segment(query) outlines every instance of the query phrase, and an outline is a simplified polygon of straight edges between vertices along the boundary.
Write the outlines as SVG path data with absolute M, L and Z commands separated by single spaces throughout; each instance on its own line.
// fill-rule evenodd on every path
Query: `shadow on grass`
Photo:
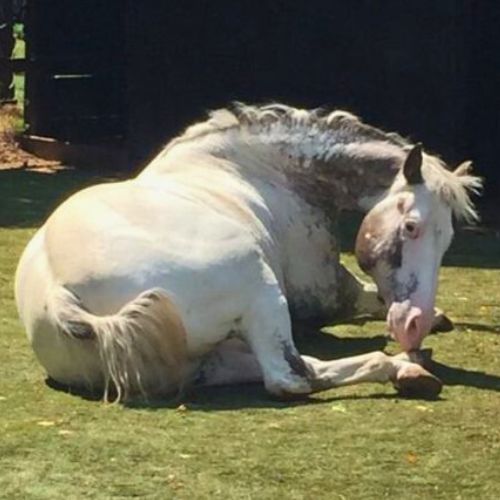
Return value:
M 224 386 L 193 389 L 191 393 L 182 398 L 182 402 L 189 410 L 206 412 L 215 411 L 230 411 L 256 408 L 261 409 L 284 409 L 296 407 L 328 404 L 334 402 L 349 400 L 374 400 L 378 399 L 391 400 L 399 398 L 398 394 L 375 393 L 371 395 L 336 395 L 326 398 L 313 395 L 289 400 L 279 400 L 275 399 L 265 391 L 263 384 L 254 383 L 235 386 Z M 127 403 L 127 407 L 153 410 L 167 408 L 179 408 L 179 405 L 171 405 L 161 401 L 149 403 L 150 402 Z
M 154 410 L 171 409 L 181 411 L 187 406 L 191 410 L 207 411 L 214 410 L 230 410 L 256 408 L 273 408 L 277 409 L 312 404 L 318 404 L 325 401 L 310 397 L 288 401 L 272 399 L 265 390 L 262 383 L 243 384 L 209 387 L 193 387 L 180 394 L 156 398 L 138 398 L 122 402 L 123 406 L 133 409 L 143 409 Z M 48 387 L 89 401 L 103 401 L 103 391 L 91 391 L 62 384 L 48 377 L 45 382 Z M 108 401 L 113 402 L 116 394 L 111 393 Z
M 452 367 L 433 361 L 432 362 L 430 368 L 431 372 L 441 379 L 445 385 L 456 386 L 470 387 L 497 392 L 500 392 L 500 377 L 483 372 L 467 370 L 462 368 Z
M 90 401 L 99 401 L 103 400 L 103 395 L 102 391 L 94 391 L 84 388 L 76 387 L 61 383 L 55 380 L 50 377 L 45 378 L 45 384 L 51 389 L 58 391 Z
M 378 335 L 370 337 L 339 337 L 333 334 L 319 331 L 305 335 L 295 336 L 296 345 L 299 351 L 304 354 L 327 360 L 348 357 L 373 351 L 384 350 L 390 340 L 384 335 Z
M 36 170 L 16 169 L 0 170 L 0 227 L 12 228 L 32 227 L 41 225 L 52 211 L 65 199 L 71 194 L 85 187 L 99 183 L 112 181 L 118 179 L 117 175 L 113 174 L 104 175 L 95 171 L 87 171 L 68 168 L 50 173 L 42 173 Z
M 122 404 L 130 409 L 144 409 L 153 411 L 167 409 L 174 409 L 184 412 L 186 407 L 191 411 L 224 411 L 257 408 L 281 409 L 307 405 L 320 405 L 342 400 L 391 399 L 400 399 L 398 394 L 375 393 L 370 395 L 333 395 L 327 399 L 312 395 L 301 399 L 284 401 L 273 399 L 265 390 L 262 383 L 211 387 L 193 387 L 181 394 L 159 399 L 136 399 Z M 377 350 L 383 350 L 389 340 L 384 336 L 376 336 L 368 338 L 340 338 L 330 334 L 319 332 L 299 340 L 301 352 L 325 359 L 337 359 Z M 471 387 L 500 393 L 500 377 L 490 374 L 453 367 L 432 361 L 430 371 L 440 378 L 445 385 Z M 102 400 L 102 392 L 94 393 L 71 388 L 47 378 L 46 382 L 49 387 L 92 401 Z M 109 397 L 113 401 L 113 394 Z
M 500 334 L 500 325 L 492 325 L 476 323 L 466 322 L 455 322 L 454 325 L 457 330 L 466 330 L 468 329 L 476 331 L 492 333 Z
M 203 411 L 216 410 L 232 410 L 248 408 L 285 408 L 313 404 L 319 404 L 338 399 L 334 397 L 330 399 L 320 399 L 313 396 L 290 401 L 275 400 L 266 392 L 262 383 L 211 387 L 191 387 L 182 394 L 160 399 L 143 400 L 139 399 L 123 403 L 127 407 L 153 410 L 158 409 L 176 409 L 182 404 L 188 405 L 190 409 Z M 383 350 L 387 343 L 387 339 L 384 335 L 366 338 L 341 338 L 311 328 L 315 333 L 309 332 L 304 336 L 304 329 L 298 343 L 299 350 L 303 353 L 325 359 L 336 359 L 376 350 Z M 67 386 L 49 378 L 45 382 L 50 388 L 70 394 L 91 401 L 98 401 L 103 399 L 102 391 L 92 392 L 81 388 Z M 380 394 L 373 396 L 388 398 L 392 396 Z M 110 394 L 109 398 L 112 402 L 116 395 Z

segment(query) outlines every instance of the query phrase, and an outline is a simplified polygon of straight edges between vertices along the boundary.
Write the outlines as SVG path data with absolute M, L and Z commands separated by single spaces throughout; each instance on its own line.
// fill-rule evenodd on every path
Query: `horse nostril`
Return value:
M 414 336 L 418 334 L 419 332 L 421 315 L 419 314 L 415 314 L 408 320 L 405 326 L 405 333 L 410 336 Z
M 419 234 L 419 229 L 418 224 L 414 221 L 406 221 L 403 226 L 406 236 L 413 239 L 417 238 Z
M 418 326 L 417 323 L 417 319 L 415 318 L 413 318 L 409 323 L 407 327 L 408 333 L 411 334 L 417 331 Z

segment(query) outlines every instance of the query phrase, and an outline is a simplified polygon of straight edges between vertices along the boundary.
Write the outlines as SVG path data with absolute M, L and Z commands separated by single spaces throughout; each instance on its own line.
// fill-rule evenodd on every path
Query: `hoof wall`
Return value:
M 432 333 L 449 332 L 454 329 L 454 324 L 445 314 L 441 313 L 435 317 L 431 330 Z
M 439 379 L 420 366 L 415 364 L 409 364 L 408 366 L 401 369 L 397 376 L 395 386 L 398 392 L 402 397 L 420 399 L 436 399 L 441 392 L 443 384 Z

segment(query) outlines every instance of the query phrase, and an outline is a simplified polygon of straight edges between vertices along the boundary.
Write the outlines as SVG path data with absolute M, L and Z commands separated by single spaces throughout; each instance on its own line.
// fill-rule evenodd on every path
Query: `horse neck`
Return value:
M 169 170 L 172 164 L 182 165 L 194 161 L 198 164 L 206 164 L 207 168 L 237 171 L 238 176 L 249 184 L 261 186 L 270 185 L 285 188 L 308 204 L 328 214 L 337 213 L 343 210 L 355 210 L 366 212 L 381 198 L 393 182 L 406 156 L 403 145 L 380 132 L 355 133 L 345 129 L 321 129 L 310 126 L 290 127 L 277 123 L 267 128 L 232 128 L 207 134 L 197 139 L 178 143 L 161 154 L 146 170 L 151 170 L 156 164 Z M 180 157 L 185 157 L 187 162 L 179 161 Z
M 326 213 L 338 212 L 342 210 L 359 210 L 365 213 L 380 199 L 392 184 L 404 161 L 407 154 L 401 145 L 389 139 L 385 140 L 362 135 L 347 137 L 334 130 L 320 130 L 312 128 L 288 129 L 277 127 L 255 132 L 232 131 L 217 138 L 207 138 L 208 146 L 215 154 L 229 160 L 237 169 L 240 175 L 250 181 L 256 179 L 276 185 L 282 185 L 300 197 L 308 204 L 320 209 Z

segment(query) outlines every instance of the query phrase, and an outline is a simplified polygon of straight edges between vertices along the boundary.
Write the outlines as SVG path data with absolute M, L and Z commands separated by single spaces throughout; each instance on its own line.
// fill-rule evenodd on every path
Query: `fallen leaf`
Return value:
M 418 457 L 415 453 L 410 451 L 410 452 L 407 453 L 406 458 L 407 462 L 413 465 L 417 463 L 418 459 Z
M 417 405 L 416 408 L 417 410 L 425 412 L 432 412 L 435 411 L 431 408 L 423 405 Z
M 3 401 L 7 399 L 6 397 L 2 396 L 0 396 L 0 401 Z
M 50 427 L 55 425 L 55 422 L 53 421 L 41 421 L 37 422 L 37 425 L 44 427 Z
M 191 458 L 192 455 L 188 454 L 182 454 L 182 452 L 179 456 L 181 457 L 179 458 L 186 459 Z
M 60 435 L 67 436 L 74 434 L 74 431 L 65 429 L 62 429 L 58 431 L 59 436 Z
M 268 426 L 268 428 L 273 429 L 280 429 L 281 427 L 279 423 L 270 423 Z
M 344 405 L 340 404 L 336 404 L 331 406 L 331 410 L 336 412 L 345 413 L 347 412 L 347 410 Z
M 183 487 L 183 483 L 173 474 L 169 474 L 167 477 L 167 481 L 170 487 L 175 490 L 179 489 Z

